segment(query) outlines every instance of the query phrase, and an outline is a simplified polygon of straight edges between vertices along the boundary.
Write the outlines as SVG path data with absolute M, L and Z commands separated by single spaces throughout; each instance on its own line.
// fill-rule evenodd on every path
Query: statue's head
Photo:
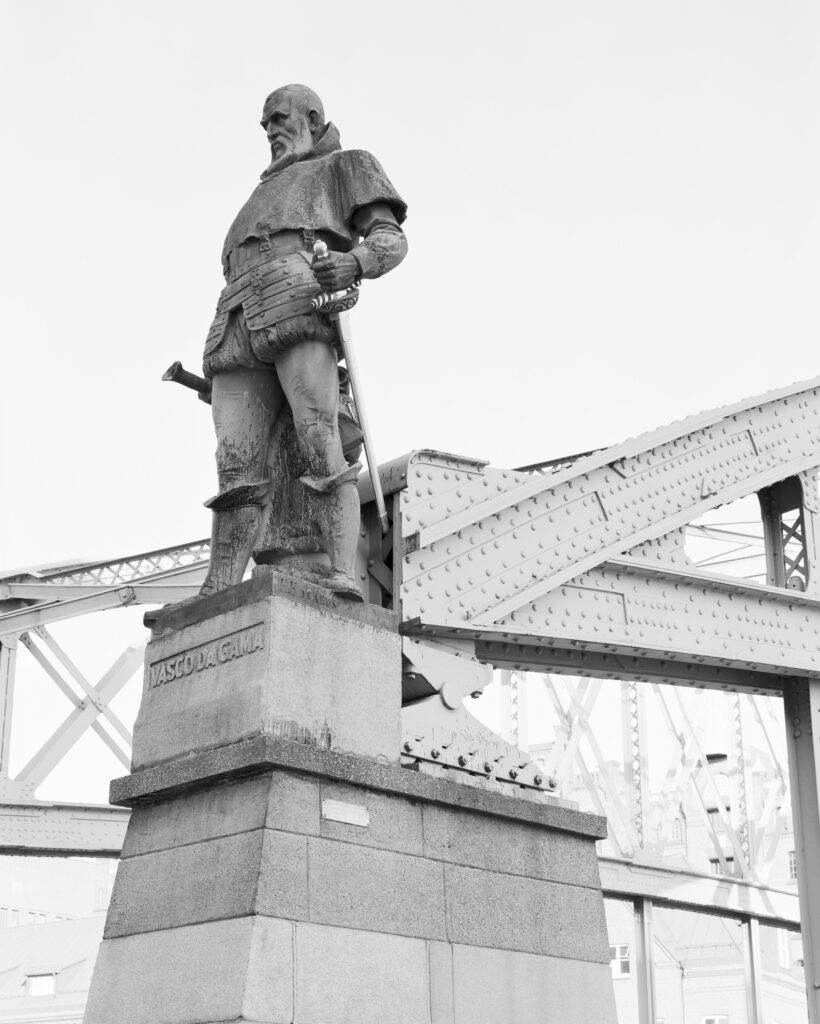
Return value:
M 271 149 L 271 163 L 266 173 L 270 173 L 279 167 L 309 152 L 325 129 L 324 111 L 321 101 L 316 93 L 305 85 L 291 84 L 278 88 L 266 98 L 263 108 L 261 124 L 265 130 Z

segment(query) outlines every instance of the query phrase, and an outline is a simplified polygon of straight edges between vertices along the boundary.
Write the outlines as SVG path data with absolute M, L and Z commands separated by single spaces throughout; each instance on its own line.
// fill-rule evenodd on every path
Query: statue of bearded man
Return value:
M 360 517 L 356 480 L 361 465 L 347 465 L 338 426 L 340 344 L 335 323 L 311 306 L 317 294 L 345 289 L 362 278 L 378 278 L 398 265 L 406 254 L 406 239 L 400 227 L 407 208 L 375 158 L 365 151 L 342 151 L 337 128 L 325 120 L 320 97 L 303 85 L 286 85 L 270 94 L 264 104 L 261 122 L 270 145 L 271 161 L 228 232 L 222 258 L 226 281 L 204 349 L 204 374 L 212 380 L 212 410 L 217 439 L 218 494 L 206 503 L 213 513 L 210 567 L 201 592 L 205 596 L 240 582 L 252 554 L 257 562 L 274 562 L 276 553 L 259 546 L 264 535 L 263 510 L 271 508 L 272 490 L 283 485 L 271 479 L 271 447 L 277 422 L 290 413 L 299 456 L 295 473 L 307 496 L 303 502 L 330 563 L 320 580 L 334 592 L 353 599 L 362 599 L 353 569 Z M 321 239 L 329 247 L 327 259 L 314 260 L 313 244 Z

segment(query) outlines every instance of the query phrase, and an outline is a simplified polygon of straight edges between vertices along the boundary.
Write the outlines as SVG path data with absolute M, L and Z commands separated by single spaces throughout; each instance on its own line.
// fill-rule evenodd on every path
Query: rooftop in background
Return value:
M 0 1019 L 8 1024 L 57 1021 L 61 1024 L 81 1024 L 92 973 L 105 921 L 101 916 L 29 926 L 0 929 Z

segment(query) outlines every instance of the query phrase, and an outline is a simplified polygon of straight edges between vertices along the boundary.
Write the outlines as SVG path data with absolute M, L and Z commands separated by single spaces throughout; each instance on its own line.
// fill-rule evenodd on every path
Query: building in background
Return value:
M 81 1024 L 93 970 L 104 926 L 104 914 L 94 916 L 0 929 L 0 1022 L 8 1024 Z
M 30 857 L 0 857 L 0 1021 L 4 1024 L 81 1024 L 116 869 L 116 861 L 83 858 Z

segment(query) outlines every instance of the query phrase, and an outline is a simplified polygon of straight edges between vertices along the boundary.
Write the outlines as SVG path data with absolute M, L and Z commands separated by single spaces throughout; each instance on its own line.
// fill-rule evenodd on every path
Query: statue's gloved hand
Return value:
M 342 290 L 353 285 L 360 276 L 361 272 L 359 264 L 355 257 L 348 253 L 341 253 L 329 251 L 325 258 L 314 260 L 312 267 L 314 275 L 324 291 L 330 292 Z

